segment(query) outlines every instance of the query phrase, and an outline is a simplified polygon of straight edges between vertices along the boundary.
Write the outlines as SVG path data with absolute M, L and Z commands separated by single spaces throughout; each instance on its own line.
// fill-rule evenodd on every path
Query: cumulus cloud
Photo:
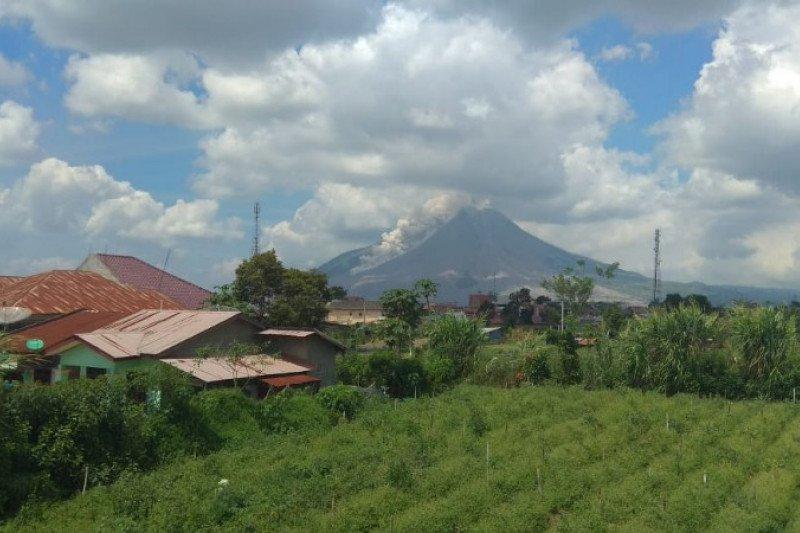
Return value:
M 123 237 L 134 240 L 170 244 L 181 238 L 242 238 L 240 223 L 237 219 L 217 220 L 218 205 L 215 200 L 202 199 L 190 201 L 178 200 L 173 206 L 166 206 L 152 197 L 149 193 L 136 189 L 126 182 L 116 180 L 100 166 L 72 166 L 61 160 L 51 158 L 33 165 L 27 175 L 15 183 L 0 196 L 0 205 L 3 209 L 1 222 L 6 226 L 12 224 L 23 231 L 42 234 L 75 234 L 92 236 L 105 235 Z
M 0 103 L 0 166 L 4 166 L 16 164 L 36 152 L 37 148 L 37 140 L 40 133 L 40 125 L 34 118 L 32 109 L 10 100 Z
M 654 54 L 654 50 L 651 44 L 645 41 L 641 41 L 632 46 L 622 44 L 618 44 L 613 46 L 605 47 L 599 52 L 599 58 L 603 61 L 608 62 L 625 61 L 637 57 L 639 60 L 644 61 L 652 58 Z
M 800 152 L 797 148 L 800 144 L 800 30 L 795 22 L 800 16 L 800 5 L 776 3 L 742 8 L 726 19 L 726 26 L 713 44 L 713 59 L 704 66 L 685 109 L 658 126 L 657 131 L 664 135 L 664 150 L 676 163 L 688 167 L 705 167 L 742 177 L 762 180 L 792 194 L 800 194 Z
M 30 73 L 25 66 L 20 63 L 8 60 L 4 55 L 0 53 L 0 86 L 20 86 L 26 84 L 32 77 Z

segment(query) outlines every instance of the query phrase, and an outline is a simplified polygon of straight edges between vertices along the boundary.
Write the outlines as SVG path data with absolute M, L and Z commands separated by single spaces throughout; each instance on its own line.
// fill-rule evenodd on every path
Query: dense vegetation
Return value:
M 310 427 L 328 427 L 341 416 L 353 417 L 364 401 L 359 392 L 349 387 L 339 386 L 329 387 L 315 398 L 309 396 L 285 397 L 262 403 L 246 398 L 238 390 L 214 390 L 196 393 L 182 374 L 164 365 L 150 372 L 90 380 L 66 381 L 49 386 L 24 385 L 0 392 L 0 517 L 7 516 L 26 503 L 48 501 L 67 497 L 88 486 L 111 483 L 123 474 L 151 469 L 187 455 L 205 454 L 223 447 L 239 445 L 257 435 Z
M 395 402 L 370 401 L 352 422 L 343 422 L 324 432 L 318 428 L 327 421 L 305 403 L 283 410 L 293 412 L 292 430 L 267 436 L 254 429 L 239 445 L 203 457 L 183 459 L 149 474 L 129 474 L 113 485 L 98 487 L 61 505 L 28 507 L 6 526 L 9 531 L 22 529 L 191 531 L 200 529 L 353 531 L 377 528 L 405 531 L 562 529 L 691 530 L 703 529 L 769 531 L 800 528 L 800 511 L 795 504 L 800 484 L 800 411 L 791 403 L 732 402 L 689 395 L 666 396 L 623 389 L 614 391 L 586 391 L 579 387 L 529 387 L 506 389 L 463 385 L 438 397 Z M 227 424 L 235 426 L 238 410 L 231 404 Z

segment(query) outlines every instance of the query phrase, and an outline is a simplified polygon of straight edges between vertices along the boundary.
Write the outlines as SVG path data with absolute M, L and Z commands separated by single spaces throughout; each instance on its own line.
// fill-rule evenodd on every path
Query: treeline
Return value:
M 737 307 L 719 312 L 705 312 L 697 305 L 679 305 L 675 307 L 654 309 L 648 317 L 632 319 L 622 323 L 618 333 L 612 329 L 590 339 L 592 346 L 580 349 L 572 332 L 550 331 L 522 342 L 502 355 L 496 354 L 484 364 L 488 370 L 477 377 L 484 382 L 508 383 L 523 381 L 534 383 L 551 382 L 566 384 L 582 384 L 588 388 L 611 388 L 621 386 L 658 391 L 666 394 L 687 393 L 736 399 L 753 398 L 773 400 L 794 399 L 800 384 L 800 364 L 796 317 L 786 309 L 762 307 Z
M 300 393 L 282 393 L 261 402 L 248 398 L 238 389 L 220 389 L 197 392 L 182 374 L 163 364 L 151 371 L 123 376 L 102 377 L 95 380 L 72 380 L 47 386 L 23 385 L 0 392 L 0 518 L 8 517 L 26 504 L 66 498 L 88 487 L 110 483 L 126 473 L 149 470 L 172 461 L 181 456 L 205 454 L 230 444 L 243 444 L 266 434 L 301 429 L 326 429 L 342 417 L 352 418 L 364 403 L 363 395 L 352 387 L 330 386 L 314 396 Z

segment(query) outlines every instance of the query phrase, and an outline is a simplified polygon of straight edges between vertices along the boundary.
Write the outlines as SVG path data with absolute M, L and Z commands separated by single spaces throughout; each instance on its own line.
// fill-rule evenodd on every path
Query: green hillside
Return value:
M 407 531 L 586 529 L 661 530 L 772 530 L 800 528 L 800 509 L 794 504 L 800 493 L 800 409 L 792 403 L 733 402 L 680 395 L 671 397 L 629 390 L 586 391 L 579 387 L 527 386 L 513 390 L 463 385 L 438 397 L 395 402 L 372 402 L 352 422 L 341 422 L 333 428 L 254 437 L 203 458 L 184 459 L 146 475 L 132 474 L 107 487 L 93 489 L 64 503 L 24 509 L 4 530 L 153 530 L 192 531 L 197 529 L 343 531 L 376 529 Z

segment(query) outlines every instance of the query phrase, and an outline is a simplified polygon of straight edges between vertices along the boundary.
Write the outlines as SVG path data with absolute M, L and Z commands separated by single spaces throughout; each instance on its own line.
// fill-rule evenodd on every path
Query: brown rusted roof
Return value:
M 76 335 L 77 339 L 97 349 L 111 358 L 120 359 L 136 357 L 143 355 L 156 356 L 194 337 L 241 315 L 241 313 L 232 311 L 170 310 L 144 310 L 123 318 L 102 328 L 91 332 Z
M 0 276 L 0 292 L 7 287 L 16 283 L 24 278 L 21 276 Z
M 317 336 L 338 348 L 342 350 L 348 349 L 345 345 L 332 337 L 316 329 L 306 328 L 270 328 L 259 333 L 261 335 L 270 338 L 281 337 L 288 338 L 305 339 L 313 336 Z
M 35 314 L 65 314 L 81 309 L 112 312 L 133 313 L 143 309 L 182 309 L 180 304 L 161 294 L 154 291 L 146 291 L 111 281 L 96 273 L 78 271 L 55 270 L 24 278 L 0 290 L 0 306 L 16 306 L 28 308 Z
M 223 358 L 172 358 L 162 359 L 162 361 L 182 371 L 190 374 L 204 383 L 210 383 L 230 381 L 237 379 L 260 378 L 268 376 L 279 376 L 307 372 L 306 368 L 284 360 L 263 355 L 246 357 L 233 361 Z
M 27 353 L 25 342 L 30 339 L 41 339 L 45 344 L 45 350 L 67 341 L 76 334 L 89 332 L 107 325 L 123 317 L 125 313 L 86 310 L 80 310 L 47 321 L 29 326 L 14 333 L 11 337 L 11 347 L 15 353 Z

